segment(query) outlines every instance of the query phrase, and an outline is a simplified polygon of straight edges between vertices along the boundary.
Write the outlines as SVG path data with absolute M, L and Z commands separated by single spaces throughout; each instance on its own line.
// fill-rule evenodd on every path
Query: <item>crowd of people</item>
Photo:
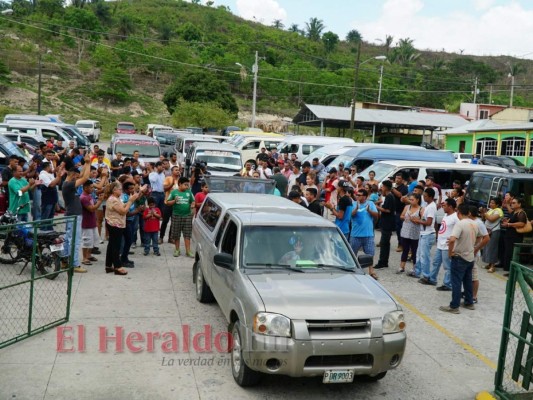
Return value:
M 127 268 L 135 268 L 135 263 L 129 257 L 138 245 L 143 247 L 143 255 L 148 256 L 151 250 L 156 257 L 161 255 L 159 245 L 163 243 L 168 226 L 168 241 L 175 245 L 174 257 L 180 256 L 180 237 L 184 238 L 187 257 L 193 257 L 190 247 L 193 214 L 196 206 L 201 204 L 209 191 L 201 171 L 193 175 L 190 180 L 182 176 L 182 170 L 174 153 L 169 159 L 163 157 L 157 163 L 144 163 L 136 150 L 131 157 L 124 157 L 119 152 L 112 161 L 107 158 L 105 152 L 97 145 L 85 152 L 70 143 L 68 147 L 63 147 L 61 142 L 48 141 L 42 144 L 29 162 L 22 158 L 11 156 L 8 165 L 2 172 L 2 186 L 7 198 L 8 210 L 17 215 L 19 222 L 28 221 L 30 212 L 33 221 L 50 220 L 59 215 L 76 218 L 67 218 L 64 249 L 62 256 L 63 267 L 68 268 L 70 258 L 74 272 L 87 273 L 87 267 L 98 261 L 95 256 L 102 253 L 98 246 L 107 241 L 107 249 L 105 255 L 105 271 L 117 275 L 127 275 Z M 52 223 L 42 223 L 40 229 L 49 230 L 54 228 Z M 76 250 L 70 255 L 71 248 Z
M 388 268 L 393 234 L 397 237 L 397 252 L 401 252 L 400 264 L 397 273 L 417 278 L 419 283 L 435 287 L 440 291 L 452 291 L 452 300 L 449 306 L 440 307 L 444 311 L 458 313 L 461 295 L 465 298 L 463 305 L 470 309 L 475 308 L 479 286 L 479 266 L 487 269 L 489 273 L 494 273 L 499 265 L 508 276 L 514 244 L 522 242 L 525 234 L 519 232 L 527 223 L 524 199 L 507 192 L 503 199 L 492 198 L 487 208 L 480 209 L 464 204 L 465 182 L 455 181 L 451 190 L 445 194 L 432 176 L 426 176 L 424 180 L 417 181 L 417 174 L 406 176 L 400 173 L 381 184 L 375 180 L 375 173 L 370 170 L 368 179 L 360 175 L 355 166 L 326 169 L 316 157 L 312 162 L 299 162 L 294 154 L 279 155 L 275 150 L 270 153 L 263 148 L 256 161 L 257 169 L 250 163 L 245 164 L 241 176 L 272 179 L 276 182 L 276 194 L 285 196 L 313 212 L 333 221 L 347 238 L 355 254 L 360 251 L 373 257 L 379 247 L 378 263 L 369 268 L 369 274 L 377 280 L 376 269 Z M 437 281 L 441 265 L 444 269 L 443 280 L 439 286 Z M 376 244 L 374 239 L 376 230 L 381 230 L 380 242 Z M 437 209 L 442 209 L 444 216 L 437 224 Z M 412 261 L 412 269 L 406 270 L 407 261 Z M 435 243 L 436 249 L 432 257 L 431 250 Z
M 476 302 L 479 286 L 478 265 L 483 265 L 492 274 L 498 265 L 509 271 L 513 245 L 524 240 L 520 230 L 527 222 L 524 200 L 507 193 L 503 199 L 492 198 L 486 210 L 464 205 L 464 182 L 455 181 L 450 193 L 442 193 L 442 189 L 431 175 L 418 182 L 416 175 L 405 176 L 400 173 L 380 184 L 371 170 L 368 179 L 361 177 L 355 166 L 326 169 L 319 159 L 301 163 L 295 154 L 279 154 L 276 149 L 262 149 L 254 164 L 247 162 L 239 175 L 257 179 L 269 179 L 275 183 L 275 194 L 284 197 L 335 223 L 345 236 L 356 255 L 360 250 L 373 257 L 379 248 L 378 262 L 369 268 L 369 274 L 377 280 L 376 269 L 388 268 L 393 234 L 397 241 L 396 251 L 402 253 L 397 273 L 417 278 L 421 284 L 435 286 L 438 291 L 452 291 L 454 300 L 443 310 L 454 312 L 458 311 L 457 293 L 464 284 L 465 306 L 472 308 Z M 96 255 L 101 254 L 98 245 L 108 241 L 105 259 L 105 272 L 123 275 L 136 266 L 129 256 L 138 245 L 143 247 L 143 254 L 160 256 L 160 246 L 168 233 L 168 242 L 174 244 L 174 257 L 181 256 L 180 240 L 183 235 L 186 257 L 194 257 L 190 243 L 193 217 L 210 190 L 205 178 L 209 173 L 206 164 L 194 166 L 190 179 L 183 177 L 183 169 L 174 153 L 156 163 L 144 163 L 135 151 L 131 157 L 124 157 L 119 153 L 111 161 L 97 145 L 84 153 L 71 142 L 65 149 L 61 143 L 50 140 L 40 146 L 29 163 L 24 159 L 12 156 L 2 174 L 2 184 L 8 197 L 9 210 L 18 213 L 19 221 L 27 221 L 30 212 L 33 220 L 49 220 L 59 213 L 76 217 L 76 224 L 68 222 L 65 237 L 64 260 L 68 259 L 71 248 L 83 250 L 72 253 L 72 265 L 75 272 L 87 272 L 86 267 L 97 261 Z M 250 193 L 264 193 L 264 186 L 248 182 L 243 190 Z M 438 225 L 436 218 L 438 208 L 443 210 L 444 216 Z M 437 282 L 441 265 L 445 271 L 442 283 Z M 380 243 L 375 243 L 375 230 L 381 230 Z M 51 224 L 42 224 L 41 229 L 52 229 Z M 436 242 L 436 250 L 432 258 L 431 249 Z M 412 262 L 412 269 L 407 269 L 407 262 Z

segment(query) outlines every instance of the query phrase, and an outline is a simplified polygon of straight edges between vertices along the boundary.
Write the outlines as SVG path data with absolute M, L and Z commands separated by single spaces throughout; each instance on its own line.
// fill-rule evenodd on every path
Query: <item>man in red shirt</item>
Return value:
M 209 188 L 207 183 L 204 181 L 201 185 L 201 191 L 196 194 L 195 197 L 195 208 L 196 214 L 203 203 L 209 192 Z
M 104 201 L 103 194 L 99 196 L 97 201 L 95 202 L 93 195 L 94 191 L 94 185 L 92 181 L 88 180 L 83 185 L 83 191 L 80 197 L 80 202 L 83 208 L 82 211 L 82 221 L 81 225 L 82 229 L 82 249 L 83 259 L 82 264 L 87 265 L 92 265 L 91 261 L 94 262 L 98 260 L 91 254 L 92 250 L 96 245 L 98 241 L 98 237 L 96 211 Z
M 154 255 L 160 256 L 158 244 L 158 240 L 160 227 L 160 222 L 162 218 L 160 209 L 156 207 L 156 203 L 154 198 L 150 197 L 148 200 L 148 208 L 145 209 L 143 213 L 144 225 L 144 232 L 145 236 L 144 241 L 144 254 L 146 257 L 149 253 L 150 247 L 151 242 L 153 246 Z
M 328 172 L 328 177 L 324 180 L 325 198 L 325 203 L 331 203 L 335 208 L 337 204 L 337 189 L 338 183 L 337 172 L 336 168 L 332 167 Z M 324 208 L 324 217 L 331 221 L 335 221 L 335 217 L 329 208 Z

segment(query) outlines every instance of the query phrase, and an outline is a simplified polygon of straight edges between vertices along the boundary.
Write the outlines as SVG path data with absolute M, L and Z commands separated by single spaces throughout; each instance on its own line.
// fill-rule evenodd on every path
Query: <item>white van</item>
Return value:
M 99 141 L 101 133 L 102 128 L 100 122 L 95 120 L 79 120 L 74 124 L 80 131 L 84 135 L 89 138 L 92 143 Z
M 26 134 L 35 135 L 40 138 L 43 137 L 46 139 L 50 138 L 54 138 L 54 140 L 60 140 L 64 142 L 66 146 L 70 140 L 74 139 L 64 130 L 59 127 L 51 125 L 41 125 L 35 121 L 27 122 L 13 122 L 2 124 L 2 130 L 5 130 L 9 132 L 17 132 Z
M 260 152 L 261 148 L 266 148 L 268 152 L 274 148 L 279 148 L 281 143 L 285 139 L 278 137 L 267 137 L 243 136 L 243 139 L 238 142 L 238 144 L 234 144 L 241 152 L 244 163 L 250 162 L 251 164 L 256 165 L 256 157 Z
M 417 173 L 417 181 L 425 180 L 426 176 L 432 176 L 435 182 L 441 186 L 442 202 L 447 198 L 447 193 L 452 190 L 454 181 L 457 180 L 464 184 L 470 181 L 471 177 L 474 172 L 508 172 L 503 168 L 490 166 L 469 164 L 446 163 L 440 162 L 406 161 L 388 160 L 376 162 L 360 173 L 360 175 L 368 179 L 370 170 L 375 172 L 375 177 L 380 183 L 401 172 L 406 178 L 412 173 Z M 440 223 L 444 213 L 440 207 L 437 216 L 437 223 Z
M 186 171 L 189 178 L 192 174 L 192 170 L 200 163 L 206 163 L 208 172 L 213 176 L 233 176 L 241 172 L 243 165 L 241 155 L 238 149 L 232 145 L 220 143 L 199 142 L 193 144 L 188 151 L 186 161 L 187 166 Z
M 13 122 L 25 121 L 44 122 L 58 122 L 62 123 L 62 115 L 49 115 L 41 116 L 43 115 L 25 114 L 7 114 L 4 118 L 4 123 Z
M 174 147 L 174 151 L 177 155 L 177 160 L 183 165 L 185 164 L 185 160 L 189 149 L 194 143 L 198 142 L 219 143 L 216 139 L 203 135 L 194 135 L 187 131 L 187 133 L 179 133 L 176 135 L 176 139 Z
M 355 144 L 354 140 L 350 138 L 315 136 L 293 136 L 291 137 L 286 137 L 280 146 L 279 151 L 281 154 L 286 153 L 291 154 L 293 153 L 297 155 L 298 160 L 302 160 L 314 151 L 321 147 L 331 144 L 336 143 Z

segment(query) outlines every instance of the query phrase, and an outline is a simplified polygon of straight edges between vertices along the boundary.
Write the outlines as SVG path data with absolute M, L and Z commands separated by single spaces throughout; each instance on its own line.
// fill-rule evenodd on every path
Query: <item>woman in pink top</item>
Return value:
M 122 186 L 119 182 L 115 182 L 106 187 L 107 204 L 106 202 L 105 219 L 106 227 L 109 234 L 109 239 L 107 247 L 105 265 L 106 273 L 114 272 L 115 275 L 127 275 L 127 271 L 123 267 L 120 257 L 120 252 L 121 242 L 126 224 L 126 215 L 132 203 L 139 197 L 139 193 L 135 193 L 130 196 L 127 203 L 123 203 L 120 199 L 122 191 Z

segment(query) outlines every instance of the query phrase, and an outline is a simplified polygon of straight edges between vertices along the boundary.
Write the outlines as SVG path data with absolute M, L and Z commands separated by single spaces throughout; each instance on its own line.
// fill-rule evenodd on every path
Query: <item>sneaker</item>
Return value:
M 148 256 L 149 255 L 149 251 L 145 251 L 143 254 L 144 256 Z
M 390 266 L 386 265 L 382 265 L 378 264 L 374 266 L 374 269 L 380 269 L 387 268 Z
M 396 273 L 397 274 L 401 274 L 405 272 L 405 270 L 400 268 Z
M 477 304 L 478 302 L 477 298 L 474 298 L 473 301 L 474 304 Z
M 154 253 L 155 256 L 160 256 L 162 255 L 158 252 Z
M 451 291 L 452 289 L 445 285 L 443 285 L 438 287 L 437 286 L 436 290 L 441 291 Z
M 454 314 L 460 314 L 460 310 L 457 308 L 453 308 L 449 306 L 441 306 L 440 305 L 439 310 L 446 312 L 448 312 Z
M 186 256 L 192 258 L 196 257 L 194 255 L 194 252 L 193 254 L 190 250 L 189 252 L 186 252 Z
M 87 271 L 88 270 L 80 266 L 77 267 L 73 268 L 73 271 L 76 273 L 86 273 Z
M 417 281 L 422 284 L 428 285 L 430 284 L 429 279 L 423 276 Z
M 416 273 L 413 271 L 411 271 L 407 273 L 407 276 L 415 278 L 419 278 L 418 274 L 417 276 Z
M 180 250 L 175 250 L 173 254 L 174 257 L 179 257 L 181 253 L 180 254 Z
M 133 262 L 130 261 L 128 262 L 123 263 L 123 267 L 128 268 L 134 268 L 135 266 Z
M 131 248 L 135 249 L 137 246 L 134 242 L 131 246 Z
M 462 306 L 463 307 L 469 310 L 475 310 L 475 305 L 473 304 L 467 304 L 463 303 Z

